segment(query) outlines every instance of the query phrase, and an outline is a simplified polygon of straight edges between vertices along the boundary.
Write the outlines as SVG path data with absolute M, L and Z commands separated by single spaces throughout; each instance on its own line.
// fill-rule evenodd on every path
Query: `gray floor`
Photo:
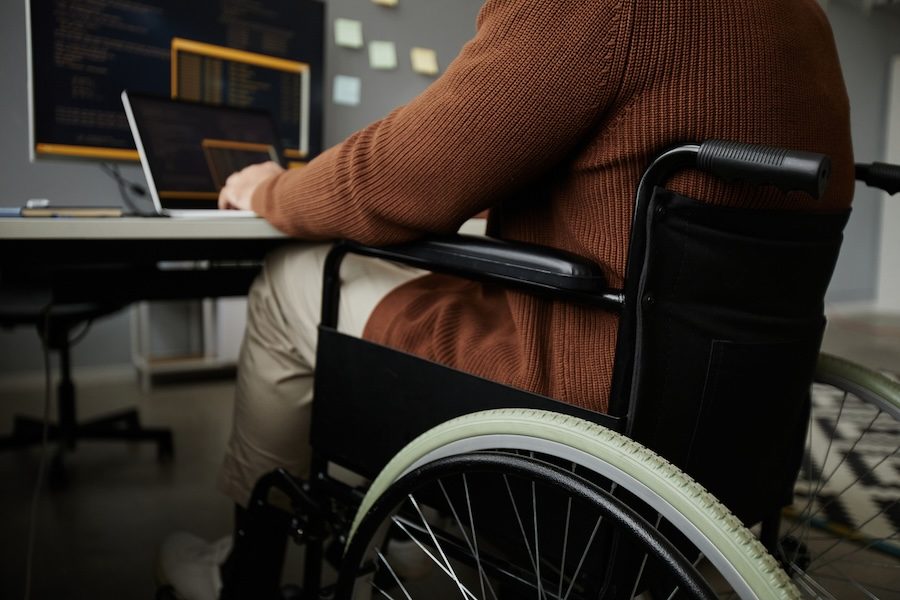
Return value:
M 176 455 L 172 464 L 158 464 L 154 447 L 97 442 L 82 443 L 66 463 L 70 484 L 61 491 L 44 486 L 38 505 L 37 528 L 32 598 L 153 598 L 153 560 L 158 544 L 169 531 L 186 530 L 211 538 L 230 532 L 232 504 L 214 491 L 220 452 L 226 440 L 234 384 L 225 382 L 158 387 L 144 396 L 131 381 L 79 385 L 79 407 L 84 417 L 138 403 L 144 424 L 171 427 L 175 435 Z M 0 453 L 0 540 L 0 598 L 23 598 L 29 506 L 39 464 L 39 450 Z M 2 430 L 8 430 L 12 413 L 40 413 L 42 393 L 4 390 L 0 394 Z
M 130 447 L 117 443 L 85 443 L 66 461 L 71 485 L 58 491 L 44 486 L 37 504 L 37 523 L 31 598 L 153 598 L 153 562 L 159 541 L 170 531 L 186 529 L 211 539 L 230 532 L 231 503 L 215 492 L 215 477 L 230 418 L 233 382 L 225 381 L 158 386 L 144 395 L 131 380 L 81 382 L 78 387 L 79 409 L 84 417 L 132 404 L 139 404 L 145 424 L 172 427 L 176 442 L 176 460 L 169 464 L 158 465 L 153 447 Z M 39 450 L 0 452 L 0 598 L 23 598 L 30 503 L 39 463 Z M 900 372 L 900 316 L 865 316 L 831 319 L 824 349 L 879 368 Z M 14 413 L 40 414 L 44 394 L 38 387 L 0 387 L 0 431 L 8 431 Z

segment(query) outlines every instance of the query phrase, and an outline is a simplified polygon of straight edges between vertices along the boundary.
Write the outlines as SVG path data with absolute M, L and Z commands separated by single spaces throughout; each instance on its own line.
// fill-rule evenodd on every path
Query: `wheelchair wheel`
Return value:
M 336 598 L 387 598 L 455 597 L 502 600 L 513 598 L 634 598 L 645 592 L 653 598 L 796 598 L 798 593 L 778 564 L 747 529 L 696 482 L 636 442 L 582 419 L 542 411 L 505 409 L 481 412 L 449 421 L 418 438 L 397 455 L 373 483 L 358 512 L 339 576 Z M 405 577 L 410 556 L 394 558 L 393 546 L 402 545 L 418 554 L 419 563 L 434 564 L 426 577 Z
M 794 582 L 807 596 L 831 598 L 900 598 L 900 424 L 900 382 L 845 360 L 823 354 L 819 360 L 812 397 L 804 460 L 796 488 L 794 503 L 782 518 L 779 554 Z

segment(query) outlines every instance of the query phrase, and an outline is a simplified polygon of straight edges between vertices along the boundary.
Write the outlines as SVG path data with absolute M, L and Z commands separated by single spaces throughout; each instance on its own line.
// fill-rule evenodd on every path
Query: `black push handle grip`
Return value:
M 890 195 L 897 194 L 900 190 L 900 165 L 877 162 L 869 164 L 856 164 L 856 178 L 871 187 L 878 188 L 886 192 Z
M 758 185 L 772 184 L 783 191 L 802 191 L 818 199 L 824 194 L 830 174 L 830 159 L 826 155 L 730 141 L 711 140 L 701 143 L 697 158 L 697 168 L 727 181 L 745 181 Z

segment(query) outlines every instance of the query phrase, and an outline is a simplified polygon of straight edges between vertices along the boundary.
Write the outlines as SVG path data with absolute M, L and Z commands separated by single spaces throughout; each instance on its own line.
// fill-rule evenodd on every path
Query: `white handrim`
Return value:
M 378 498 L 397 480 L 414 468 L 444 457 L 482 450 L 503 448 L 538 452 L 555 455 L 595 471 L 634 493 L 678 527 L 708 558 L 742 598 L 799 598 L 800 594 L 780 567 L 749 530 L 706 490 L 678 469 L 637 442 L 588 421 L 553 412 L 525 409 L 499 409 L 470 414 L 444 423 L 415 439 L 396 455 L 373 482 L 360 507 L 351 530 L 351 538 L 361 520 Z

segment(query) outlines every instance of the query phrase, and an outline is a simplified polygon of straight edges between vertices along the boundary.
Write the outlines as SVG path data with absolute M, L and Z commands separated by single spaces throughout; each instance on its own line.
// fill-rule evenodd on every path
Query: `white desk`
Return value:
M 259 267 L 259 263 L 273 247 L 292 241 L 262 219 L 246 218 L 211 219 L 124 218 L 0 218 L 0 286 L 23 284 L 50 290 L 53 298 L 61 302 L 84 301 L 100 301 L 124 303 L 149 299 L 181 299 L 244 294 Z M 182 270 L 169 268 L 173 262 L 197 263 L 200 269 Z
M 191 219 L 149 218 L 127 217 L 123 218 L 0 218 L 0 239 L 54 239 L 77 240 L 96 239 L 100 240 L 129 239 L 276 239 L 285 237 L 262 218 Z
M 146 384 L 151 372 L 222 367 L 214 345 L 216 305 L 210 298 L 228 296 L 243 296 L 258 272 L 263 258 L 273 247 L 291 241 L 263 219 L 245 218 L 208 219 L 130 218 L 0 218 L 0 289 L 23 291 L 56 302 L 98 302 L 121 306 L 145 300 L 202 299 L 203 355 L 192 360 L 167 361 L 162 368 L 150 360 L 149 309 L 147 302 L 139 303 L 134 323 L 133 356 Z

